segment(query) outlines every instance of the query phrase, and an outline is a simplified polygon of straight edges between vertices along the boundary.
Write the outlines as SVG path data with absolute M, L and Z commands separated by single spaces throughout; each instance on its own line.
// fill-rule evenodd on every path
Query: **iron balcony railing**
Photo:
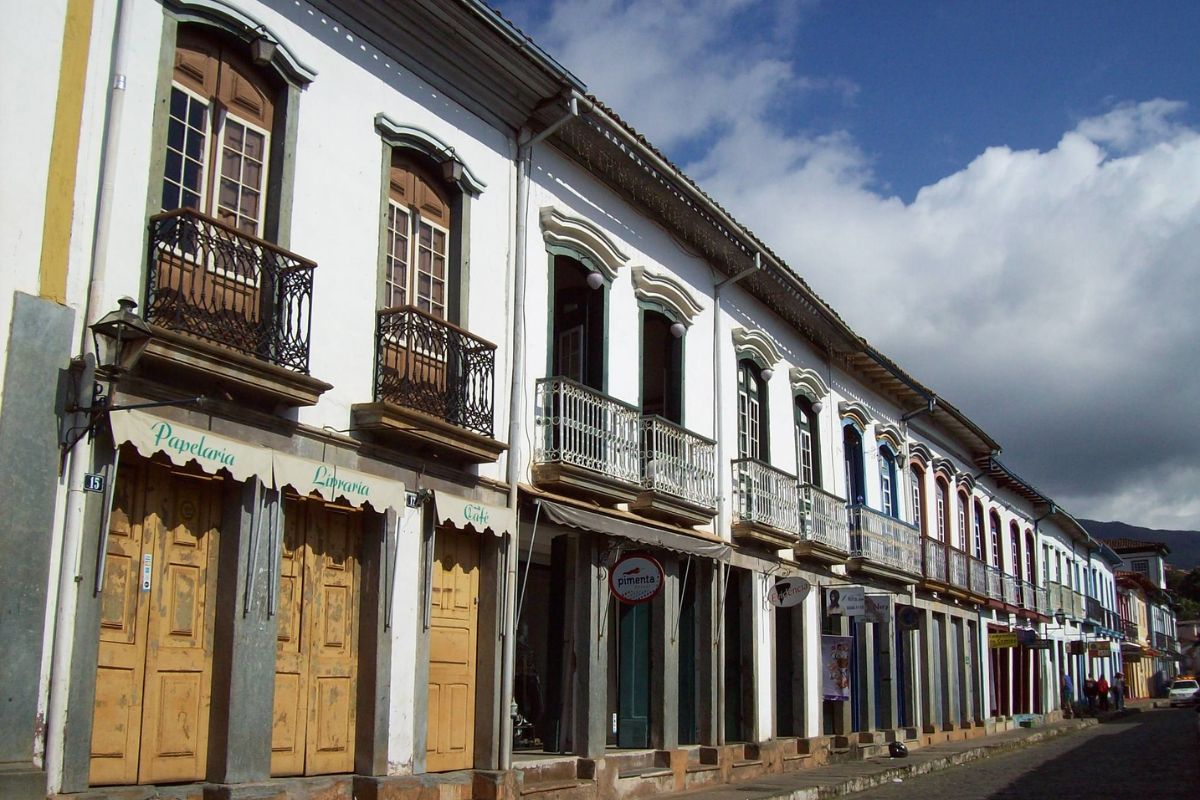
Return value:
M 1046 586 L 1035 586 L 1036 611 L 1043 616 L 1049 616 L 1054 612 L 1049 602 Z
M 921 535 L 918 528 L 860 504 L 850 506 L 850 535 L 851 557 L 861 558 L 917 576 L 921 574 Z
M 1106 620 L 1105 611 L 1100 601 L 1096 598 L 1088 596 L 1085 599 L 1085 611 L 1087 620 L 1104 626 Z
M 1035 586 L 1030 581 L 1019 580 L 1020 596 L 1020 606 L 1024 609 L 1030 611 L 1037 611 L 1037 606 Z
M 1006 604 L 1015 606 L 1019 605 L 1017 579 L 1011 574 L 1004 573 L 1002 576 L 1003 596 L 1003 600 Z
M 737 521 L 764 525 L 799 536 L 800 530 L 800 508 L 797 478 L 755 459 L 743 458 L 732 461 L 732 478 L 736 501 L 735 506 Z
M 970 591 L 979 596 L 988 596 L 988 576 L 987 565 L 982 561 L 974 557 L 970 557 L 969 561 Z
M 1140 640 L 1140 632 L 1138 624 L 1135 620 L 1127 619 L 1121 619 L 1121 630 L 1126 639 L 1132 641 L 1136 641 Z
M 951 547 L 948 552 L 949 556 L 948 565 L 948 571 L 949 583 L 954 586 L 963 589 L 968 589 L 970 585 L 967 561 L 967 554 L 961 550 Z
M 706 508 L 716 508 L 716 478 L 715 443 L 661 417 L 651 415 L 642 417 L 641 424 L 642 450 L 642 486 L 652 491 L 676 497 Z
M 640 444 L 641 414 L 637 408 L 566 378 L 554 377 L 537 380 L 535 394 L 535 425 L 537 429 L 534 460 L 540 463 L 560 463 L 573 465 L 627 483 L 640 486 L 642 482 Z
M 181 209 L 154 215 L 149 220 L 149 241 L 145 312 L 146 321 L 303 374 L 309 373 L 309 349 L 315 263 L 193 210 Z
M 922 537 L 924 574 L 926 579 L 943 584 L 947 582 L 946 546 L 941 542 L 927 537 Z
M 494 393 L 495 345 L 412 306 L 384 309 L 377 313 L 375 376 L 375 401 L 388 402 L 425 413 L 488 437 L 494 434 Z
M 991 565 L 987 565 L 987 595 L 990 599 L 999 600 L 1003 597 L 1001 574 L 1000 570 L 996 567 Z
M 1156 649 L 1163 650 L 1170 649 L 1171 638 L 1166 633 L 1162 632 L 1155 632 L 1153 635 L 1153 645 Z
M 821 543 L 842 553 L 848 553 L 850 549 L 848 513 L 845 500 L 810 484 L 800 485 L 800 495 L 802 506 L 801 535 L 804 539 Z

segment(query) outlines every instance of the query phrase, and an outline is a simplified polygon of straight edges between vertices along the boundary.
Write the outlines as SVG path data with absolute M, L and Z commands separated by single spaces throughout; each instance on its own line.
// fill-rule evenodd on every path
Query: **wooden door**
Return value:
M 428 725 L 426 751 L 426 770 L 432 772 L 471 768 L 473 764 L 473 743 L 475 696 L 475 674 L 480 557 L 478 537 L 439 527 L 437 534 L 431 585 L 431 625 L 429 643 Z
M 621 604 L 614 600 L 619 606 L 619 636 L 618 681 L 619 708 L 617 742 L 621 748 L 648 748 L 650 739 L 651 667 L 651 604 L 647 602 L 635 605 Z
M 273 775 L 326 774 L 353 771 L 356 720 L 361 511 L 324 504 L 317 500 L 287 499 L 281 571 L 271 770 Z
M 220 479 L 183 472 L 167 465 L 133 459 L 121 468 L 111 520 L 105 586 L 101 604 L 101 628 L 93 727 L 91 778 L 93 784 L 172 782 L 203 779 L 205 773 L 208 737 L 218 525 L 220 518 Z

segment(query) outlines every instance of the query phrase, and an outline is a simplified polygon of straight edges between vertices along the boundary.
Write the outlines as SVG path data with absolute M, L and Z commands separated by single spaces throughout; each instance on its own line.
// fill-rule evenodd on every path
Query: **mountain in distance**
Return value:
M 1107 522 L 1079 519 L 1084 528 L 1088 530 L 1094 538 L 1104 540 L 1123 538 L 1163 543 L 1171 550 L 1166 559 L 1167 564 L 1177 569 L 1187 571 L 1200 566 L 1200 531 L 1175 531 L 1151 529 L 1116 521 Z

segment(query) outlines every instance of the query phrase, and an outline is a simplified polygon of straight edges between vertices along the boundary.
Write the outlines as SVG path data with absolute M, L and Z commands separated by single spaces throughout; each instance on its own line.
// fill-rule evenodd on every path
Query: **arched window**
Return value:
M 972 532 L 974 557 L 980 561 L 985 561 L 983 534 L 983 521 L 984 517 L 982 505 L 977 499 L 973 504 Z
M 949 516 L 948 486 L 944 480 L 939 478 L 936 482 L 935 504 L 936 508 L 936 539 L 940 542 L 946 542 Z
M 969 504 L 966 492 L 960 491 L 957 495 L 957 519 L 958 523 L 957 532 L 955 539 L 955 546 L 964 551 L 967 549 L 967 544 L 969 517 Z
M 752 359 L 741 359 L 738 364 L 738 450 L 740 458 L 751 458 L 765 461 L 769 459 L 768 443 L 766 434 L 767 426 L 767 405 L 766 384 L 761 375 L 761 369 Z
M 1038 584 L 1036 569 L 1036 560 L 1035 543 L 1032 531 L 1027 529 L 1025 533 L 1026 580 L 1036 585 Z
M 1001 525 L 999 515 L 994 509 L 989 514 L 991 546 L 991 557 L 990 564 L 998 569 L 1002 568 L 1001 549 Z
M 801 484 L 821 487 L 820 449 L 818 415 L 813 409 L 812 401 L 803 396 L 797 396 L 795 402 L 795 421 L 797 456 Z
M 863 461 L 863 446 L 862 435 L 853 423 L 844 423 L 843 428 L 844 462 L 845 466 L 848 499 L 851 504 L 861 504 L 865 502 L 865 485 Z
M 886 445 L 879 447 L 881 494 L 881 509 L 884 514 L 899 519 L 899 499 L 896 495 L 897 485 L 897 477 L 895 457 L 890 448 Z
M 167 137 L 161 197 L 162 210 L 189 209 L 206 214 L 244 234 L 268 239 L 266 225 L 268 177 L 276 106 L 281 94 L 281 82 L 249 61 L 246 44 L 231 37 L 183 26 L 178 29 L 168 109 Z
M 1020 532 L 1017 523 L 1014 521 L 1010 523 L 1010 538 L 1011 574 L 1019 578 L 1023 577 L 1021 567 L 1022 561 L 1020 537 Z
M 913 513 L 913 521 L 925 536 L 929 536 L 927 517 L 925 509 L 924 471 L 918 464 L 914 463 L 911 468 L 912 499 Z

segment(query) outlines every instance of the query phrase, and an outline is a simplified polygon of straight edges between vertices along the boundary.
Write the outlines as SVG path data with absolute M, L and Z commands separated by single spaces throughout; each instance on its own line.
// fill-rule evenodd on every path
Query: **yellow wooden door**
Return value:
M 472 768 L 473 764 L 473 743 L 475 696 L 475 672 L 479 583 L 479 544 L 478 537 L 443 528 L 437 532 L 431 587 L 431 626 L 429 643 L 428 716 L 426 768 L 429 772 Z
M 272 774 L 281 775 L 341 773 L 353 771 L 356 721 L 361 511 L 294 498 L 287 501 L 280 588 L 274 722 L 272 736 Z
M 91 778 L 92 784 L 172 782 L 203 779 L 207 758 L 218 525 L 220 518 L 220 479 L 183 472 L 165 464 L 130 459 L 120 470 L 111 519 L 104 594 L 101 603 L 101 628 L 93 727 Z

